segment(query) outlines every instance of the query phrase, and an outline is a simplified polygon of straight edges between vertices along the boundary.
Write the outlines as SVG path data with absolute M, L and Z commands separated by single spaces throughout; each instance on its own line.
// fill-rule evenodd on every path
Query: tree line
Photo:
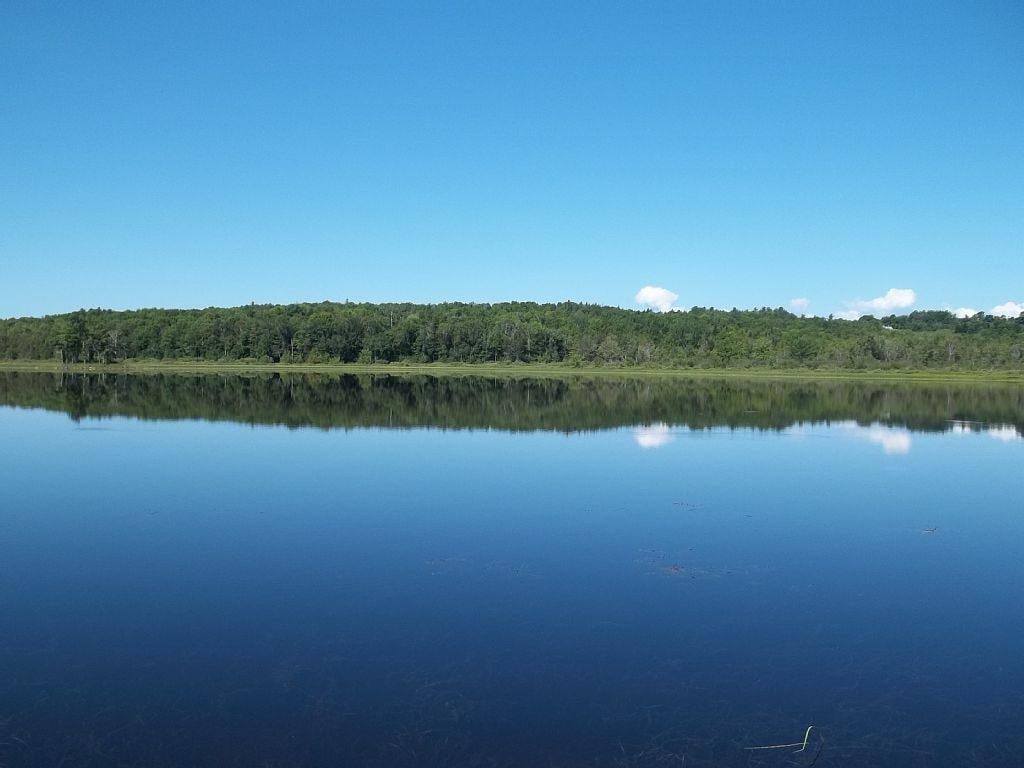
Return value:
M 92 309 L 48 317 L 0 319 L 0 360 L 58 360 L 65 363 L 110 363 L 133 360 L 247 361 L 313 363 L 342 362 L 556 363 L 582 366 L 910 368 L 963 369 L 1024 369 L 1024 317 L 1005 318 L 982 314 L 963 319 L 940 310 L 849 321 L 835 318 L 797 316 L 783 309 L 725 310 L 697 307 L 685 312 L 660 313 L 569 302 L 550 304 L 518 302 L 495 304 L 381 304 L 325 302 L 190 310 L 158 309 L 119 311 Z

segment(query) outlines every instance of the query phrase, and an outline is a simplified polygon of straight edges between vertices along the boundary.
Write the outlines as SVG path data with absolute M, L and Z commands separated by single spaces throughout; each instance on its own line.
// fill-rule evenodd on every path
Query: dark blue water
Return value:
M 72 418 L 57 410 L 6 406 L 0 414 L 0 763 L 12 766 L 1018 766 L 1024 764 L 1024 443 L 1015 425 L 950 421 L 931 432 L 880 422 L 797 420 L 783 428 L 669 426 L 666 422 L 586 431 L 403 428 L 314 429 L 182 419 Z M 802 742 L 810 725 L 806 749 L 750 750 L 746 747 Z

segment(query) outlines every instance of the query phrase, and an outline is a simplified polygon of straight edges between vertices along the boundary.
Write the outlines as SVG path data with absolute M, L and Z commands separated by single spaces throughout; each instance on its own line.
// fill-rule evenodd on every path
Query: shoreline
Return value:
M 1024 371 L 989 370 L 983 371 L 906 369 L 855 370 L 851 369 L 753 368 L 735 368 L 577 367 L 556 364 L 516 363 L 384 363 L 368 364 L 346 363 L 287 363 L 172 361 L 136 361 L 102 364 L 64 364 L 54 361 L 0 361 L 0 371 L 22 372 L 115 374 L 196 373 L 216 375 L 269 373 L 286 374 L 353 374 L 528 377 L 577 378 L 621 377 L 640 378 L 716 378 L 860 381 L 903 383 L 969 383 L 1024 384 Z

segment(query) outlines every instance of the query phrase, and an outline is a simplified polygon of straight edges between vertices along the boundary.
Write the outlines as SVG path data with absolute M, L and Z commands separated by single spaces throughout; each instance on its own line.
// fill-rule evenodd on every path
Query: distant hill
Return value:
M 492 304 L 367 304 L 329 302 L 194 310 L 148 309 L 134 311 L 88 310 L 44 317 L 0 320 L 0 360 L 52 360 L 99 363 L 141 359 L 288 362 L 513 362 L 579 365 L 683 367 L 1000 369 L 1024 370 L 1024 316 L 1010 319 L 981 314 L 962 319 L 944 311 L 924 311 L 854 321 L 797 316 L 783 309 L 721 310 L 696 307 L 684 312 L 657 313 L 577 303 L 539 304 L 527 302 Z

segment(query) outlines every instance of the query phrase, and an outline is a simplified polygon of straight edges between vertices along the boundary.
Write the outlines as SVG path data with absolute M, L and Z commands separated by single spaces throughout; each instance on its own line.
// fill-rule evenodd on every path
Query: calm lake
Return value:
M 1024 390 L 1019 386 L 915 385 L 722 379 L 520 379 L 370 376 L 103 376 L 2 373 L 0 394 L 0 764 L 8 766 L 888 766 L 1024 766 Z

